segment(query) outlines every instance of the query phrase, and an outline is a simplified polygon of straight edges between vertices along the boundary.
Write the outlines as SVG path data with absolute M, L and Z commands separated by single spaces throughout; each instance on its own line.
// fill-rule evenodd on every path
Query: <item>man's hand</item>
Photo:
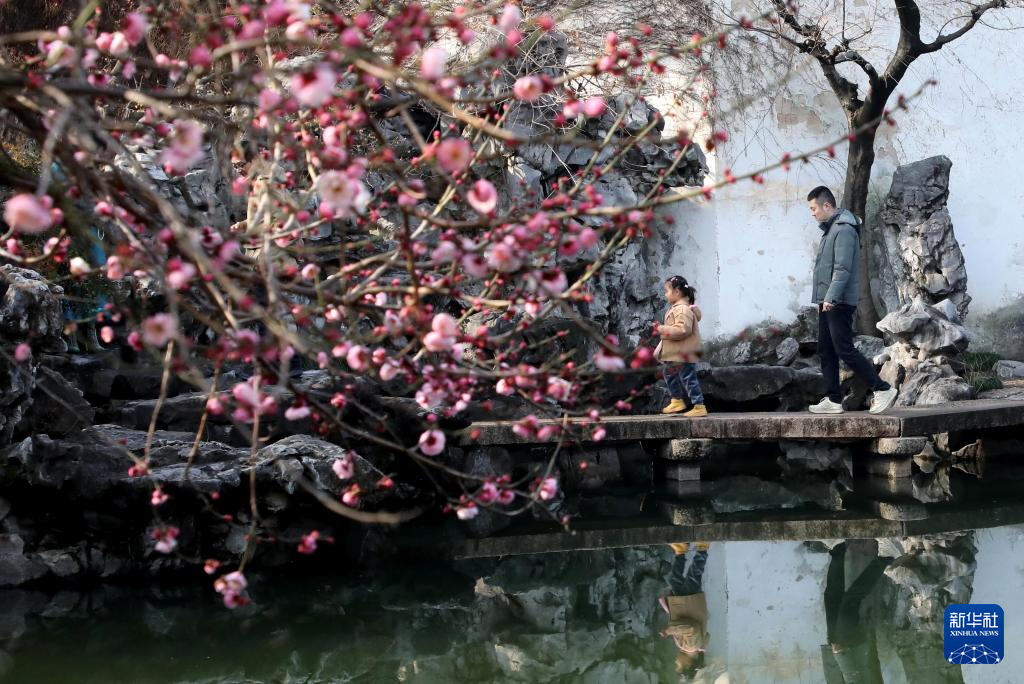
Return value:
M 822 307 L 822 311 L 827 312 L 833 310 L 836 306 L 830 302 L 823 302 Z
M 656 322 L 653 326 L 653 335 L 656 336 L 661 336 L 661 325 L 657 323 Z

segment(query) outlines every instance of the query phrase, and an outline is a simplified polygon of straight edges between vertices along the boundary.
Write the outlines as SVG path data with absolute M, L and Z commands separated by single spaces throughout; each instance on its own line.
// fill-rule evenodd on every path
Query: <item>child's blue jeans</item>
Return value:
M 696 364 L 692 363 L 670 364 L 664 369 L 663 373 L 670 395 L 674 399 L 684 400 L 688 398 L 692 405 L 704 404 L 704 399 L 696 371 Z

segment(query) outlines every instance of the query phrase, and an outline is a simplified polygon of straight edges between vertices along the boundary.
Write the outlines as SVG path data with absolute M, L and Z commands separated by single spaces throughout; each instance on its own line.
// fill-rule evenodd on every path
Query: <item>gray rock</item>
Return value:
M 64 323 L 62 305 L 63 291 L 61 287 L 50 284 L 37 272 L 8 264 L 0 265 L 0 337 L 9 342 L 30 341 L 34 349 L 45 352 L 64 352 L 68 348 L 62 338 Z
M 920 392 L 914 405 L 936 405 L 972 399 L 972 390 L 970 385 L 962 379 L 957 377 L 945 377 L 932 382 Z
M 884 340 L 878 337 L 862 335 L 859 335 L 854 337 L 854 345 L 856 349 L 868 359 L 871 360 L 881 354 L 885 348 L 885 344 Z
M 877 328 L 927 356 L 942 354 L 956 354 L 965 350 L 970 339 L 964 326 L 950 320 L 941 307 L 930 306 L 922 297 L 918 297 L 897 310 L 890 313 L 877 324 Z
M 807 501 L 803 497 L 779 483 L 748 476 L 732 476 L 713 481 L 711 489 L 713 493 L 710 500 L 715 513 L 730 513 L 777 508 L 791 508 L 799 506 Z
M 873 247 L 873 254 L 879 267 L 879 289 L 884 310 L 891 313 L 919 297 L 932 304 L 949 298 L 962 319 L 966 316 L 971 299 L 967 293 L 967 275 L 962 252 L 954 234 L 951 220 L 946 205 L 949 194 L 949 179 L 952 162 L 943 155 L 898 167 L 894 175 L 891 188 L 879 216 L 880 240 Z
M 910 456 L 918 454 L 922 452 L 928 444 L 928 437 L 908 437 L 900 438 L 879 438 L 872 440 L 869 446 L 869 450 L 873 453 L 883 455 L 899 455 Z
M 819 369 L 795 370 L 789 367 L 761 365 L 712 367 L 709 373 L 700 378 L 706 396 L 714 400 L 738 404 L 757 402 L 761 405 L 776 404 L 779 410 L 794 410 L 804 408 L 811 401 L 820 399 L 824 391 L 824 382 Z
M 852 455 L 849 447 L 841 445 L 836 445 L 823 442 L 784 441 L 779 444 L 784 453 L 780 458 L 780 464 L 786 474 L 799 473 L 810 473 L 838 471 L 852 474 Z
M 992 369 L 1001 380 L 1024 379 L 1024 362 L 1005 360 L 1000 360 Z
M 80 567 L 74 556 L 66 550 L 47 550 L 39 553 L 37 556 L 40 562 L 46 567 L 49 572 L 58 577 L 69 577 L 75 575 L 80 571 Z
M 796 358 L 800 348 L 799 342 L 794 337 L 787 337 L 777 346 L 775 351 L 778 358 L 778 364 L 784 366 L 790 365 Z
M 988 390 L 978 393 L 977 398 L 988 400 L 1007 400 L 1024 401 L 1024 387 L 1005 387 L 1001 389 Z
M 0 534 L 0 587 L 21 585 L 31 580 L 39 578 L 46 574 L 47 570 L 46 566 L 38 561 L 30 558 L 24 553 L 24 542 L 18 534 Z
M 19 426 L 20 431 L 59 437 L 69 435 L 91 425 L 96 411 L 83 397 L 82 392 L 66 380 L 63 376 L 48 368 L 40 366 L 36 373 L 32 398 L 31 410 Z
M 339 480 L 332 469 L 332 462 L 347 455 L 352 457 L 354 469 L 354 479 L 364 491 L 371 493 L 377 489 L 377 483 L 385 474 L 357 453 L 330 442 L 307 435 L 292 435 L 261 449 L 257 452 L 257 460 L 262 466 L 276 462 L 277 477 L 284 485 L 288 493 L 295 493 L 297 485 L 296 481 L 301 475 L 320 489 L 338 495 L 352 483 L 348 480 Z

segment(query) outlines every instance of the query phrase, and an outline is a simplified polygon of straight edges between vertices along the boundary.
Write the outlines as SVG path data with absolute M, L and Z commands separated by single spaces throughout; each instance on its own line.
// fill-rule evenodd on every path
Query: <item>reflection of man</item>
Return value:
M 845 570 L 847 545 L 845 541 L 832 549 L 824 597 L 828 639 L 831 652 L 822 647 L 822 657 L 828 684 L 873 684 L 882 682 L 877 654 L 869 637 L 868 627 L 861 623 L 860 613 L 862 602 L 875 587 L 891 559 L 875 557 L 847 589 L 845 581 Z
M 702 588 L 702 579 L 708 555 L 709 543 L 696 543 L 692 559 L 687 564 L 688 543 L 670 544 L 675 554 L 669 581 L 672 593 L 660 601 L 663 608 L 669 615 L 669 625 L 661 632 L 663 636 L 671 636 L 679 651 L 676 658 L 676 671 L 690 680 L 704 664 L 704 652 L 709 636 L 707 632 L 708 614 L 706 600 Z

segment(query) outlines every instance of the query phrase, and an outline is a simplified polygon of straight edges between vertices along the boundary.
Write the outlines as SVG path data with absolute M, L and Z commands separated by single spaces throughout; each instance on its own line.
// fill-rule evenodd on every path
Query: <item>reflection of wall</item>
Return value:
M 1024 140 L 1016 133 L 1024 110 L 1024 98 L 1013 70 L 1004 67 L 1024 58 L 1019 33 L 980 26 L 949 48 L 917 60 L 899 90 L 907 94 L 932 77 L 940 83 L 900 115 L 897 127 L 880 129 L 873 185 L 874 203 L 887 192 L 895 166 L 943 153 L 953 161 L 949 209 L 966 261 L 972 305 L 968 325 L 981 325 L 985 314 L 998 310 L 1024 295 L 1024 164 Z M 690 269 L 703 293 L 717 293 L 718 305 L 704 317 L 705 335 L 734 334 L 747 325 L 772 316 L 788 323 L 810 296 L 809 275 L 817 233 L 802 200 L 808 190 L 819 182 L 840 187 L 845 171 L 845 149 L 839 146 L 836 161 L 823 156 L 808 165 L 795 164 L 791 172 L 773 171 L 764 187 L 748 183 L 724 189 L 707 207 L 679 206 L 672 211 L 678 223 L 668 230 L 687 234 L 700 245 L 700 267 L 693 268 L 690 241 L 681 237 L 668 262 Z M 770 110 L 763 102 L 726 124 L 731 139 L 709 158 L 709 163 L 720 175 L 728 165 L 738 174 L 778 160 L 783 153 L 813 148 L 846 134 L 842 114 L 815 66 L 805 64 Z M 882 15 L 869 41 L 875 45 L 894 45 L 894 20 L 890 11 Z M 851 12 L 870 12 L 881 0 L 851 3 Z M 1004 23 L 1024 25 L 1024 10 L 1011 10 Z M 884 64 L 886 52 L 864 51 L 870 60 Z M 856 66 L 840 67 L 846 76 L 857 77 Z M 650 102 L 670 112 L 658 97 Z
M 1009 653 L 1018 653 L 1024 641 L 1024 567 L 1024 526 L 1015 526 L 979 531 L 975 533 L 975 542 L 978 547 L 977 557 L 978 569 L 975 575 L 971 603 L 995 603 L 1001 606 L 1006 617 L 1006 630 L 1004 634 L 1004 645 Z M 1000 665 L 988 667 L 963 667 L 964 681 L 968 684 L 1009 684 L 1021 681 L 1021 665 L 1006 662 L 1007 667 Z
M 712 545 L 708 568 L 709 582 L 705 585 L 709 598 L 711 639 L 707 660 L 728 672 L 728 678 L 720 681 L 742 682 L 819 683 L 823 677 L 819 645 L 827 642 L 823 602 L 824 582 L 829 556 L 824 553 L 810 553 L 801 542 L 731 542 Z M 728 630 L 728 642 L 723 644 L 720 634 Z

